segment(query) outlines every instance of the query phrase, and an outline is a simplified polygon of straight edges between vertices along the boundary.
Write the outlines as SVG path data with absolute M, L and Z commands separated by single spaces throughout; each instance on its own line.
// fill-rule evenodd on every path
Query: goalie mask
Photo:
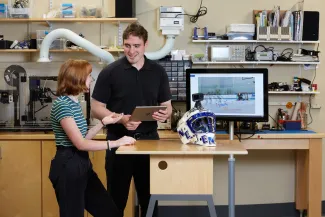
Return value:
M 215 117 L 214 113 L 208 111 L 202 108 L 201 103 L 196 103 L 195 107 L 188 111 L 183 116 L 179 121 L 177 125 L 177 131 L 183 144 L 192 143 L 204 146 L 216 146 L 215 139 Z

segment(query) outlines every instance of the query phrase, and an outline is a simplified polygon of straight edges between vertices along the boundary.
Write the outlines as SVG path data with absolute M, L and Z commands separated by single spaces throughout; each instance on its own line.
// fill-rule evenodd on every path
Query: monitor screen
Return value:
M 187 102 L 187 110 L 194 107 L 195 102 L 192 99 L 192 94 L 196 93 L 200 93 L 204 94 L 204 98 L 201 103 L 204 108 L 214 113 L 218 120 L 233 121 L 246 121 L 257 122 L 268 121 L 268 69 L 261 69 L 257 68 L 251 69 L 244 68 L 238 69 L 230 69 L 232 68 L 222 69 L 218 68 L 212 69 L 197 69 L 193 68 L 186 70 Z

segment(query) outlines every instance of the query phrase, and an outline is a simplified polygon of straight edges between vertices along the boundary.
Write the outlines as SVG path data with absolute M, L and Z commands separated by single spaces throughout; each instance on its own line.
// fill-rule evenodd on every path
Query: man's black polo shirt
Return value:
M 143 66 L 139 71 L 129 63 L 126 57 L 123 57 L 104 68 L 99 75 L 92 95 L 93 98 L 98 101 L 106 104 L 108 110 L 118 113 L 131 114 L 136 106 L 151 106 L 158 105 L 171 99 L 171 95 L 168 78 L 164 68 L 155 62 L 146 58 Z M 142 122 L 135 132 L 151 132 L 157 130 L 157 124 L 154 120 L 149 122 Z M 125 127 L 121 124 L 107 125 L 108 133 L 122 134 L 127 134 Z

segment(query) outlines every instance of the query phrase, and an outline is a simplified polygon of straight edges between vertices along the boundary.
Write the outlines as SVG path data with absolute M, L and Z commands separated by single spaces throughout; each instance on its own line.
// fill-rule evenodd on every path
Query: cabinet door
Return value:
M 24 217 L 41 217 L 41 145 L 41 141 L 0 141 L 0 217 L 11 217 L 15 216 Z
M 55 194 L 54 187 L 53 189 L 52 184 L 48 178 L 49 174 L 50 167 L 51 161 L 54 157 L 56 152 L 56 148 L 55 141 L 43 141 L 42 144 L 42 200 L 43 206 L 42 213 L 42 217 L 58 217 L 59 215 L 59 209 Z M 86 210 L 85 212 L 85 217 L 87 216 Z
M 91 160 L 93 164 L 93 168 L 96 173 L 105 187 L 106 189 L 107 187 L 106 176 L 105 165 L 105 161 L 106 151 L 98 151 L 94 152 L 89 152 L 89 155 Z M 124 213 L 124 217 L 134 217 L 134 210 L 135 196 L 133 180 L 132 180 L 130 188 L 128 200 Z M 90 217 L 93 215 L 88 214 L 88 217 Z

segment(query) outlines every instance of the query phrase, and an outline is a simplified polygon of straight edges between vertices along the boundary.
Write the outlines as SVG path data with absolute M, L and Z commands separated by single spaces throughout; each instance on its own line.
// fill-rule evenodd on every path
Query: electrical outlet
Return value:
M 9 95 L 9 103 L 12 103 L 13 101 L 13 95 Z

